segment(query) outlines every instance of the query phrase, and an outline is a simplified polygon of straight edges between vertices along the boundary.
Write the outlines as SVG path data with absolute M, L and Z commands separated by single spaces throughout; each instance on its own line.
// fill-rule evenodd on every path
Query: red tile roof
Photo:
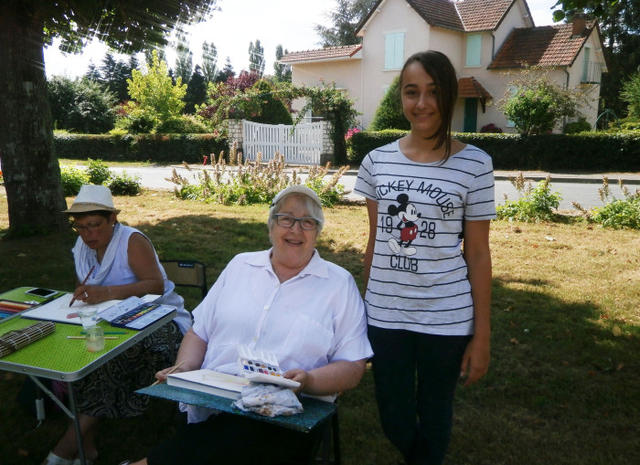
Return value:
M 343 59 L 347 59 L 353 57 L 362 47 L 361 43 L 354 45 L 330 47 L 320 49 L 292 52 L 285 55 L 279 60 L 282 63 L 286 63 L 290 64 L 299 62 L 320 61 Z
M 464 26 L 456 10 L 455 3 L 449 0 L 406 0 L 413 8 L 427 23 L 431 25 L 460 31 L 464 31 Z
M 596 24 L 592 21 L 587 23 L 587 28 L 583 34 L 576 36 L 572 36 L 572 24 L 567 24 L 529 28 L 516 28 L 509 35 L 487 69 L 510 68 L 520 68 L 526 66 L 568 66 L 572 64 Z
M 459 31 L 470 32 L 496 29 L 500 22 L 515 0 L 406 0 L 409 5 L 430 25 Z M 377 9 L 383 0 L 379 0 L 358 26 L 357 32 L 363 27 Z
M 491 94 L 473 77 L 465 77 L 459 78 L 458 83 L 458 97 L 463 98 L 471 98 L 488 99 L 492 98 Z
M 460 16 L 466 32 L 472 32 L 490 30 L 496 30 L 502 19 L 514 2 L 514 0 L 464 0 L 455 2 L 456 7 Z

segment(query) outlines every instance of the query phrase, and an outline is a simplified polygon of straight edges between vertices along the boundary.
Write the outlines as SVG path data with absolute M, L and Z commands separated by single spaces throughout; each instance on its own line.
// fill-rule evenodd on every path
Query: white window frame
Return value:
M 478 67 L 482 66 L 482 34 L 478 33 L 471 34 L 466 34 L 466 50 L 465 67 Z
M 405 31 L 396 31 L 394 32 L 389 32 L 384 35 L 385 41 L 384 70 L 397 70 L 401 69 L 404 63 L 404 55 Z

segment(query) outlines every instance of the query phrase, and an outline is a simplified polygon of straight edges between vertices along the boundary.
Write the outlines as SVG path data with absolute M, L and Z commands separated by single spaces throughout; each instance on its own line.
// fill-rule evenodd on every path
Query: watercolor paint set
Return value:
M 262 351 L 255 351 L 244 345 L 238 346 L 238 362 L 240 369 L 245 378 L 253 382 L 267 383 L 279 385 L 289 388 L 296 388 L 300 386 L 299 382 L 283 377 L 283 373 L 279 366 L 277 358 L 274 354 Z

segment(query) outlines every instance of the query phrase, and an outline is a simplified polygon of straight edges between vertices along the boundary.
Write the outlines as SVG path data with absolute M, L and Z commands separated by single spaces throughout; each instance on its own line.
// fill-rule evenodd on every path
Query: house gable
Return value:
M 584 32 L 578 35 L 573 34 L 572 24 L 567 24 L 529 28 L 517 28 L 509 35 L 491 63 L 488 69 L 505 69 L 535 66 L 552 67 L 566 67 L 572 65 L 595 27 L 595 23 L 591 22 L 587 27 Z

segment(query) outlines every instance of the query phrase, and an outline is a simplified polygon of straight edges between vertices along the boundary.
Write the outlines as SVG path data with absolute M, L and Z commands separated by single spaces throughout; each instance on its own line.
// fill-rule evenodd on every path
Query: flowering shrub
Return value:
M 579 204 L 575 202 L 573 204 L 588 220 L 598 223 L 605 227 L 616 229 L 630 228 L 631 229 L 640 229 L 640 189 L 636 189 L 634 193 L 630 192 L 627 187 L 623 185 L 622 180 L 619 180 L 619 186 L 623 193 L 625 199 L 617 199 L 610 193 L 608 177 L 603 177 L 603 186 L 598 190 L 601 200 L 605 204 L 603 207 L 595 208 L 591 211 L 587 211 Z
M 481 127 L 480 132 L 483 133 L 502 133 L 503 131 L 501 128 L 492 123 L 490 123 Z
M 349 166 L 339 169 L 328 182 L 324 178 L 328 174 L 329 164 L 324 167 L 310 167 L 304 182 L 295 169 L 289 174 L 285 169 L 284 157 L 279 154 L 267 163 L 262 163 L 260 153 L 256 162 L 241 161 L 241 155 L 232 150 L 229 160 L 237 160 L 237 167 L 231 168 L 226 164 L 223 152 L 215 162 L 215 155 L 211 153 L 213 171 L 205 169 L 197 170 L 194 176 L 195 183 L 191 183 L 186 177 L 178 175 L 175 168 L 170 179 L 176 186 L 173 193 L 182 200 L 195 200 L 225 204 L 235 204 L 240 205 L 260 203 L 270 203 L 278 192 L 288 186 L 302 183 L 314 190 L 321 199 L 324 206 L 331 206 L 339 201 L 344 192 L 343 186 L 337 183 Z M 189 171 L 193 171 L 189 166 L 184 164 Z
M 345 141 L 349 141 L 353 135 L 358 133 L 362 131 L 359 128 L 355 127 L 348 130 L 345 135 Z
M 558 208 L 561 198 L 559 193 L 555 192 L 551 192 L 549 185 L 550 181 L 550 177 L 537 183 L 535 188 L 525 179 L 521 172 L 519 176 L 511 180 L 512 184 L 520 194 L 521 198 L 516 201 L 506 200 L 505 204 L 497 207 L 497 219 L 504 219 L 530 222 L 545 221 L 552 221 L 557 218 L 554 210 Z

